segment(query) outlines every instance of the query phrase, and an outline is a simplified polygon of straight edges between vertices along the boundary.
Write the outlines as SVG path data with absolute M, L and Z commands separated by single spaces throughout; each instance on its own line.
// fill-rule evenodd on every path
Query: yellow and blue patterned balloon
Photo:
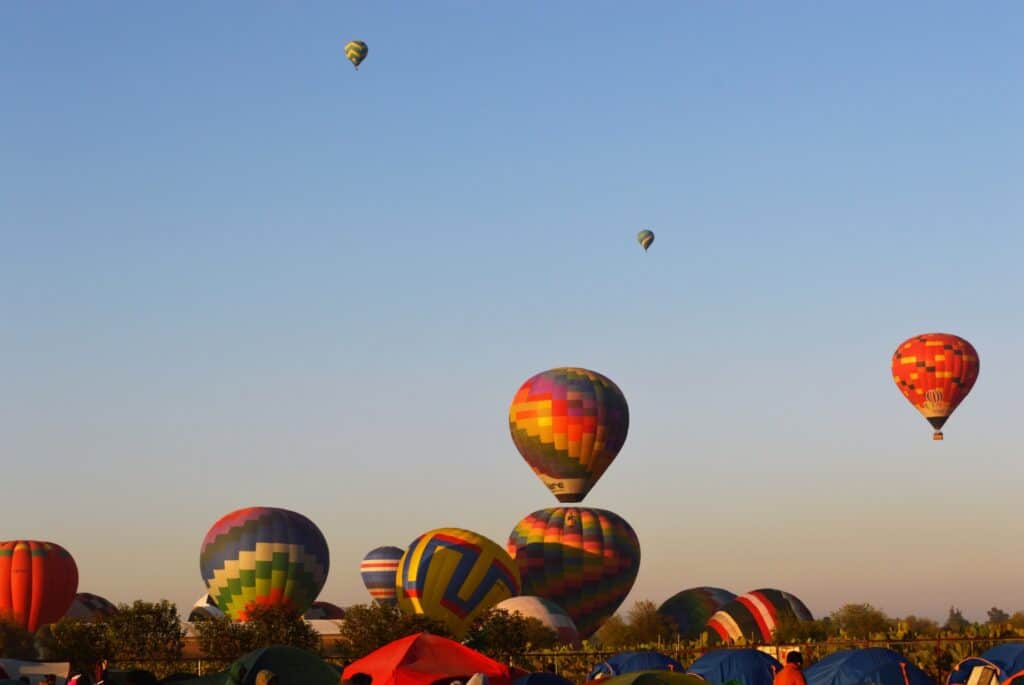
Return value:
M 357 71 L 359 66 L 366 57 L 368 53 L 368 46 L 362 41 L 355 40 L 347 43 L 344 48 L 346 57 L 354 66 Z
M 653 242 L 655 237 L 653 231 L 647 230 L 643 230 L 638 233 L 637 238 L 638 241 L 646 252 Z
M 505 599 L 518 595 L 520 591 L 520 576 L 515 562 L 501 546 L 482 535 L 460 528 L 441 528 L 422 534 L 411 543 L 399 563 L 396 585 L 399 607 L 409 613 L 424 615 L 445 623 L 455 636 L 462 638 L 475 618 Z

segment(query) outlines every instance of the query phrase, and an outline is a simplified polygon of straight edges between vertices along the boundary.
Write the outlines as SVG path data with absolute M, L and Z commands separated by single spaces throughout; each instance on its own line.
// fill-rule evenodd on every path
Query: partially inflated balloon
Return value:
M 891 367 L 894 380 L 902 393 L 935 429 L 933 440 L 943 440 L 941 429 L 951 414 L 967 395 L 977 380 L 980 368 L 980 361 L 977 352 L 969 342 L 955 335 L 939 333 L 930 333 L 912 337 L 902 343 L 894 353 Z
M 697 639 L 707 628 L 707 620 L 723 606 L 737 597 L 733 592 L 716 587 L 695 587 L 677 593 L 664 602 L 656 611 L 671 619 L 676 625 L 681 637 L 690 640 Z
M 344 609 L 332 603 L 323 601 L 315 601 L 308 610 L 304 613 L 303 618 L 307 620 L 343 620 L 345 613 Z
M 361 576 L 364 584 L 373 599 L 384 604 L 392 605 L 396 604 L 396 576 L 399 562 L 405 550 L 392 546 L 385 546 L 372 549 L 363 559 L 360 566 Z
M 508 542 L 508 550 L 515 560 L 523 583 L 523 594 L 540 596 L 553 601 L 567 612 L 575 623 L 582 639 L 589 637 L 617 610 L 628 594 L 638 573 L 640 561 L 640 545 L 635 532 L 627 522 L 615 513 L 599 509 L 556 507 L 537 511 L 522 519 L 513 529 Z
M 77 590 L 78 578 L 77 566 L 69 553 L 59 545 L 48 542 L 29 540 L 0 542 L 0 617 L 10 620 L 31 632 L 35 632 L 39 627 L 56 621 L 63 617 L 71 606 Z
M 117 613 L 117 607 L 107 599 L 95 594 L 82 592 L 76 594 L 72 603 L 65 615 L 66 618 L 71 618 L 89 622 L 102 620 L 110 617 Z
M 785 621 L 812 621 L 813 617 L 806 605 L 795 596 L 787 592 L 774 589 L 760 589 L 743 594 L 724 606 L 709 619 L 708 625 L 722 641 L 735 641 L 741 638 L 755 642 L 770 642 L 779 623 Z
M 581 502 L 622 448 L 628 432 L 629 414 L 625 397 L 618 387 L 608 378 L 598 373 L 580 368 L 565 367 L 552 369 L 538 374 L 527 380 L 515 394 L 509 410 L 509 421 L 512 438 L 521 454 L 540 479 L 560 502 Z
M 646 252 L 653 242 L 655 237 L 653 231 L 647 230 L 643 230 L 638 233 L 637 238 L 638 241 Z
M 355 40 L 347 43 L 344 48 L 345 54 L 347 58 L 354 66 L 358 71 L 358 67 L 368 54 L 368 46 L 362 41 Z
M 301 614 L 310 607 L 325 583 L 329 568 L 329 552 L 325 538 L 315 524 L 303 515 L 288 510 L 266 507 L 255 507 L 237 510 L 218 520 L 208 532 L 201 546 L 200 563 L 202 575 L 218 608 L 234 620 L 246 620 L 248 607 L 252 604 L 287 606 Z
M 515 563 L 498 544 L 474 532 L 457 528 L 443 528 L 424 533 L 412 542 L 400 561 L 396 585 L 399 607 L 410 613 L 425 615 L 445 623 L 456 637 L 464 635 L 475 618 L 503 600 L 520 593 L 520 578 Z
M 517 613 L 527 618 L 534 618 L 557 635 L 560 643 L 578 648 L 580 644 L 580 636 L 575 624 L 566 611 L 552 601 L 538 596 L 523 595 L 505 600 L 496 605 L 495 609 L 505 610 L 511 613 Z

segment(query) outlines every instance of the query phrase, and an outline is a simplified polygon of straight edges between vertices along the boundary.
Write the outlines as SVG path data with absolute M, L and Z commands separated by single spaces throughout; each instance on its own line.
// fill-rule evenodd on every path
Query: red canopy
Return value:
M 428 685 L 442 679 L 460 679 L 464 682 L 475 673 L 484 673 L 488 678 L 490 685 L 513 685 L 509 667 L 457 642 L 427 633 L 419 633 L 393 642 L 350 664 L 343 672 L 343 678 L 348 679 L 358 672 L 372 676 L 372 685 Z

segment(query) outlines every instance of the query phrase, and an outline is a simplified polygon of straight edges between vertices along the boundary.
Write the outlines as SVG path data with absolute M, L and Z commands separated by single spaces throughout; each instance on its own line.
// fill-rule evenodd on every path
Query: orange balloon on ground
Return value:
M 930 333 L 912 337 L 903 342 L 893 355 L 892 364 L 893 378 L 901 392 L 935 429 L 933 440 L 943 440 L 941 429 L 952 413 L 972 389 L 979 374 L 980 364 L 978 353 L 969 342 L 955 335 L 939 333 Z
M 55 622 L 66 614 L 76 595 L 78 583 L 77 567 L 71 555 L 60 545 L 48 542 L 19 540 L 0 542 L 0 616 L 12 620 L 32 633 L 44 625 Z

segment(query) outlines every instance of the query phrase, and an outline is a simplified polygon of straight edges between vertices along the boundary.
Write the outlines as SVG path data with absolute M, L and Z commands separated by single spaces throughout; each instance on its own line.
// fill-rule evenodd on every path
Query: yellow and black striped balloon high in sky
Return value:
M 358 70 L 359 66 L 366 57 L 368 53 L 368 46 L 363 41 L 350 41 L 345 45 L 344 49 L 346 57 L 354 66 Z

